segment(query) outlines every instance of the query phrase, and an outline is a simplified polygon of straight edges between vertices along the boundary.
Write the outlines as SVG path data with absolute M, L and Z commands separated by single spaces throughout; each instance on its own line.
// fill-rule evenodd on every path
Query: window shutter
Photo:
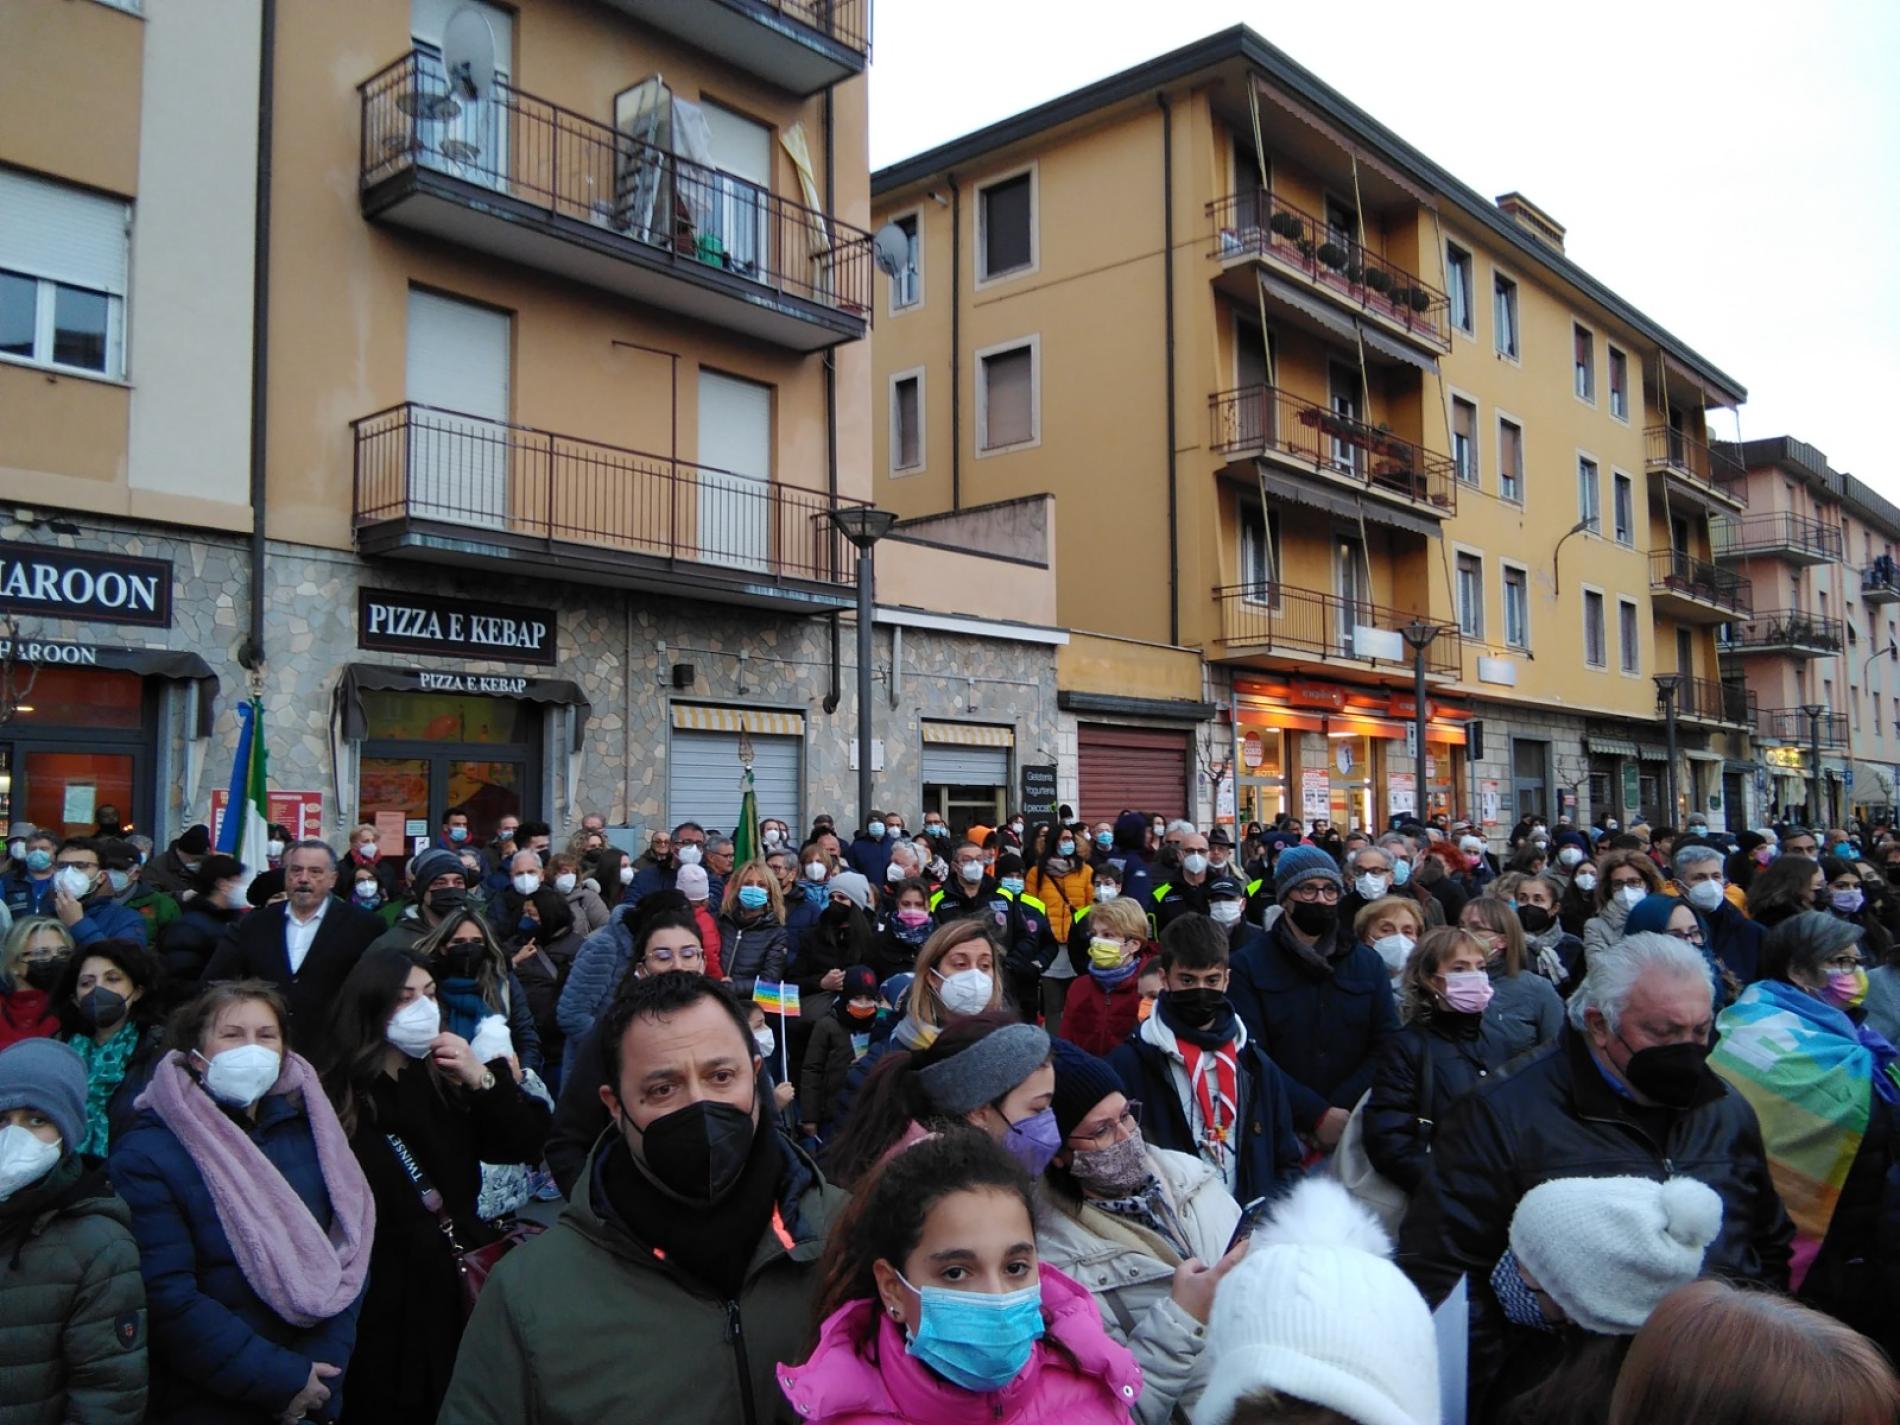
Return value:
M 985 274 L 997 274 L 1026 266 L 1031 262 L 1030 215 L 1031 175 L 1024 174 L 983 190 Z
M 126 291 L 129 203 L 0 168 L 0 268 L 123 297 Z
M 986 388 L 986 448 L 996 448 L 1026 442 L 1033 438 L 1032 399 L 1032 353 L 1028 347 L 984 358 L 984 369 Z

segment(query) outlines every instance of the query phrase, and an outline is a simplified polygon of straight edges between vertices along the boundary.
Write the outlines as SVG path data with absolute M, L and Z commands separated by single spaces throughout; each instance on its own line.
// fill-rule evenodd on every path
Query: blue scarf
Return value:
M 1111 990 L 1124 984 L 1137 974 L 1141 966 L 1139 958 L 1130 960 L 1119 966 L 1107 969 L 1091 964 L 1088 973 L 1104 990 Z
M 442 1029 L 471 1041 L 481 1020 L 499 1012 L 490 1007 L 482 998 L 473 978 L 451 977 L 437 980 L 437 1000 L 441 1013 Z

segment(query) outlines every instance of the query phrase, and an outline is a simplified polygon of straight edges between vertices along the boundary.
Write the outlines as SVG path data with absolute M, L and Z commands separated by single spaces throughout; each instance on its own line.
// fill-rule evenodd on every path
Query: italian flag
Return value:
M 238 709 L 241 727 L 226 810 L 219 832 L 217 851 L 236 857 L 251 875 L 259 874 L 268 864 L 267 756 L 263 731 L 263 710 L 261 699 L 255 698 Z

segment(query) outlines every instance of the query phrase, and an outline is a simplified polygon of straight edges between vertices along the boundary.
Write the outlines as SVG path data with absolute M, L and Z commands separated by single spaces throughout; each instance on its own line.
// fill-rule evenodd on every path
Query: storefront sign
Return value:
M 373 819 L 379 856 L 402 857 L 404 853 L 404 814 L 400 811 L 376 811 Z
M 20 639 L 17 643 L 10 639 L 0 638 L 0 659 L 9 659 L 29 663 L 92 667 L 99 666 L 99 649 L 95 645 Z
M 1799 770 L 1803 767 L 1805 756 L 1804 750 L 1797 747 L 1769 747 L 1762 750 L 1763 761 L 1770 767 Z
M 1393 773 L 1387 774 L 1388 810 L 1390 815 L 1395 816 L 1417 814 L 1416 773 Z
M 1243 765 L 1250 770 L 1258 769 L 1263 763 L 1265 755 L 1263 741 L 1258 732 L 1249 731 L 1242 740 L 1241 753 Z
M 1053 765 L 1025 765 L 1020 768 L 1021 811 L 1027 816 L 1040 817 L 1053 817 L 1057 809 L 1057 768 Z
M 1302 772 L 1302 814 L 1308 820 L 1330 818 L 1330 784 L 1328 772 L 1323 769 L 1308 768 Z
M 555 610 L 366 588 L 359 591 L 358 642 L 359 648 L 550 665 L 557 661 Z
M 319 791 L 273 789 L 267 792 L 267 813 L 271 823 L 282 826 L 290 832 L 292 840 L 322 837 L 323 794 Z M 210 801 L 212 842 L 217 844 L 228 801 L 228 789 L 217 788 L 212 791 Z
M 16 544 L 0 544 L 0 609 L 63 619 L 95 619 L 106 623 L 170 627 L 173 565 L 170 561 Z
M 418 691 L 453 693 L 466 693 L 507 696 L 521 696 L 526 694 L 532 680 L 525 677 L 416 670 Z
M 1640 787 L 1640 767 L 1638 762 L 1632 759 L 1625 759 L 1622 764 L 1622 784 L 1623 808 L 1626 816 L 1633 817 L 1641 810 Z
M 1346 705 L 1347 690 L 1342 686 L 1300 681 L 1291 682 L 1288 695 L 1288 702 L 1295 706 L 1320 709 L 1337 712 L 1343 711 Z
M 1416 720 L 1416 697 L 1411 694 L 1394 694 L 1389 695 L 1387 713 L 1392 718 Z M 1426 716 L 1428 720 L 1436 716 L 1439 710 L 1429 697 L 1426 702 Z

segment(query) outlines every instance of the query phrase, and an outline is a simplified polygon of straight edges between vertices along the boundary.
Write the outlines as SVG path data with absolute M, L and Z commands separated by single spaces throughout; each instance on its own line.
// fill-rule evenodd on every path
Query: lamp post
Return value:
M 872 746 L 874 580 L 873 548 L 897 522 L 895 513 L 866 505 L 855 505 L 829 511 L 830 521 L 858 551 L 857 584 L 857 666 L 858 778 L 858 828 L 868 824 L 873 795 Z
M 1680 825 L 1678 794 L 1677 742 L 1677 699 L 1683 683 L 1683 675 L 1679 673 L 1655 674 L 1653 680 L 1663 707 L 1666 733 L 1668 820 L 1670 826 Z
M 1825 704 L 1806 704 L 1801 709 L 1809 720 L 1811 772 L 1811 785 L 1809 815 L 1810 828 L 1826 825 L 1826 816 L 1822 806 L 1823 786 L 1820 752 L 1820 720 L 1828 710 Z
M 1416 815 L 1421 825 L 1428 822 L 1430 813 L 1427 776 L 1427 754 L 1426 731 L 1428 717 L 1426 687 L 1426 652 L 1441 630 L 1439 626 L 1419 619 L 1415 619 L 1399 630 L 1413 651 L 1414 658 Z

